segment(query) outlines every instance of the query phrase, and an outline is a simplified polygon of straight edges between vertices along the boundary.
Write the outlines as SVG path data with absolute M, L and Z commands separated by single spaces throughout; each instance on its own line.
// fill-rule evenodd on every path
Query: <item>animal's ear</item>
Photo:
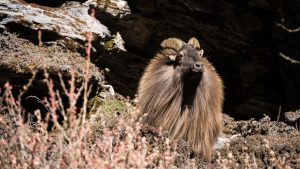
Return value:
M 168 56 L 170 60 L 171 61 L 176 63 L 179 64 L 182 62 L 183 54 L 179 53 L 175 55 L 170 55 Z
M 172 61 L 175 61 L 176 59 L 176 55 L 169 55 L 169 59 Z
M 197 56 L 200 58 L 202 58 L 204 54 L 204 50 L 202 48 L 201 50 L 197 50 Z
M 164 48 L 171 48 L 177 51 L 179 51 L 182 47 L 184 43 L 182 40 L 175 38 L 169 38 L 165 40 L 161 43 L 161 46 Z
M 195 49 L 200 49 L 200 44 L 198 40 L 194 37 L 193 37 L 189 39 L 188 44 L 192 45 Z

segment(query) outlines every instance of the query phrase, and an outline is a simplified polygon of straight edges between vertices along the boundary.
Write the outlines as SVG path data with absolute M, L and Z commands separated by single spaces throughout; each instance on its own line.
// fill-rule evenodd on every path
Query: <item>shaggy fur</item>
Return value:
M 178 56 L 179 52 L 186 52 L 182 59 L 191 57 L 200 51 L 197 46 L 190 45 L 183 42 L 189 48 L 182 48 L 178 51 L 171 48 L 164 48 L 152 59 L 145 72 L 140 82 L 138 92 L 139 106 L 141 115 L 144 115 L 143 119 L 143 123 L 157 128 L 162 127 L 163 130 L 167 130 L 173 139 L 182 139 L 187 141 L 191 146 L 194 151 L 204 159 L 209 160 L 213 150 L 213 146 L 216 141 L 222 126 L 221 117 L 223 101 L 223 85 L 220 77 L 211 63 L 206 58 L 202 57 L 197 59 L 203 64 L 203 72 L 195 78 L 191 75 L 189 66 L 181 63 L 173 63 L 169 56 Z

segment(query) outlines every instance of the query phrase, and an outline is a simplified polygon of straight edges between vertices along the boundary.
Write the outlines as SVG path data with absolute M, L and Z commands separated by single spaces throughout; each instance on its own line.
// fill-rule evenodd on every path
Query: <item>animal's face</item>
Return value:
M 182 46 L 182 48 L 177 54 L 176 58 L 178 63 L 178 70 L 180 70 L 183 74 L 190 73 L 202 73 L 204 70 L 203 64 L 201 61 L 201 59 L 203 55 L 203 50 L 199 50 L 194 48 L 192 45 L 186 44 Z
M 192 38 L 186 43 L 178 39 L 174 38 L 170 38 L 165 40 L 161 43 L 162 48 L 172 49 L 176 52 L 175 53 L 169 54 L 168 57 L 171 62 L 174 66 L 175 69 L 179 71 L 180 74 L 184 76 L 189 75 L 187 76 L 192 75 L 192 77 L 200 77 L 204 71 L 205 68 L 201 60 L 202 60 L 203 55 L 204 51 L 200 49 L 200 45 L 197 39 L 196 38 Z

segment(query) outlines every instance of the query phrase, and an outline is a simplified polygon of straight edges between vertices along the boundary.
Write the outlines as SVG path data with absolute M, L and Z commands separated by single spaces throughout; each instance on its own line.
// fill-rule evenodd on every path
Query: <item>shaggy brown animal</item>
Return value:
M 138 92 L 139 107 L 142 116 L 144 116 L 142 122 L 147 125 L 157 128 L 162 127 L 163 130 L 167 130 L 173 139 L 182 139 L 187 141 L 191 146 L 194 151 L 204 159 L 210 160 L 214 145 L 221 130 L 222 125 L 221 118 L 222 109 L 224 97 L 223 96 L 223 84 L 220 77 L 211 63 L 207 59 L 203 57 L 203 50 L 200 50 L 200 44 L 196 38 L 191 38 L 187 43 L 175 38 L 168 38 L 160 44 L 164 48 L 156 54 L 155 58 L 151 60 L 140 82 Z

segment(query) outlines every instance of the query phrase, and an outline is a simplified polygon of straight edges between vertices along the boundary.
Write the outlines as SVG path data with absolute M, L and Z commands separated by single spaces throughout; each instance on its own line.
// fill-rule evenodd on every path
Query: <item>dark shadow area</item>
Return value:
M 45 98 L 49 99 L 50 98 L 48 86 L 44 81 L 44 75 L 42 71 L 37 73 L 37 74 L 32 84 L 21 98 L 21 104 L 24 111 L 22 115 L 26 123 L 27 122 L 35 122 L 37 119 L 34 113 L 36 110 L 40 110 L 42 120 L 45 120 L 46 116 L 50 116 L 50 120 L 51 118 L 49 110 L 44 102 Z M 19 75 L 14 72 L 10 72 L 6 70 L 0 70 L 3 74 L 0 80 L 0 87 L 1 91 L 4 91 L 3 85 L 9 80 L 11 85 L 13 86 L 12 92 L 13 92 L 15 99 L 18 99 L 18 96 L 23 89 L 23 86 L 27 84 L 29 80 L 33 76 L 30 74 L 25 74 Z M 58 75 L 54 75 L 50 74 L 50 78 L 53 80 L 54 86 L 54 92 L 58 91 L 61 97 L 62 102 L 66 112 L 70 104 L 68 96 L 64 92 L 59 79 Z M 76 110 L 79 116 L 82 106 L 83 102 L 83 91 L 76 104 L 77 110 Z M 56 110 L 58 111 L 54 112 L 58 117 L 58 123 L 62 123 L 64 119 L 62 114 L 60 110 Z M 67 89 L 70 89 L 69 80 L 72 78 L 68 77 L 64 77 L 64 83 Z M 90 94 L 90 98 L 95 96 L 97 90 L 94 84 Z M 51 119 L 48 126 L 48 130 L 51 130 L 54 124 L 52 120 Z M 76 84 L 76 88 L 78 89 L 80 88 L 80 84 Z M 4 94 L 1 92 L 0 98 Z
M 115 50 L 106 51 L 101 54 L 101 57 L 96 57 L 93 61 L 95 64 L 103 69 L 108 69 L 105 73 L 106 80 L 114 87 L 115 91 L 125 96 L 130 96 L 128 97 L 134 98 L 135 97 L 137 86 L 138 88 L 139 79 L 142 75 L 145 68 L 147 64 L 147 60 L 132 53 L 123 51 Z
M 200 81 L 202 77 L 202 72 L 200 76 L 198 72 L 196 76 L 196 73 L 190 72 L 188 73 L 190 74 L 185 75 L 184 79 L 183 88 L 183 98 L 181 107 L 183 111 L 186 108 L 191 108 L 193 106 L 195 97 L 197 92 L 197 89 L 199 85 Z
M 66 38 L 58 34 L 57 32 L 53 31 L 45 30 L 41 30 L 42 35 L 42 39 L 43 45 L 51 45 L 52 42 L 56 42 L 60 40 L 63 40 L 66 45 L 63 45 L 66 47 L 71 51 L 77 52 L 82 54 L 86 54 L 85 46 L 84 46 L 86 42 L 78 39 L 75 40 Z M 6 27 L 6 31 L 9 31 L 10 33 L 14 33 L 18 34 L 18 37 L 24 39 L 28 40 L 34 44 L 38 46 L 39 45 L 38 34 L 38 30 L 33 29 L 29 27 L 27 27 L 21 24 L 15 23 L 9 23 L 5 25 Z M 90 55 L 94 56 L 100 52 L 101 48 L 100 41 L 102 40 L 96 37 L 92 43 L 93 47 L 94 47 L 100 50 L 98 51 L 90 53 L 92 54 Z M 3 31 L 4 30 L 0 28 L 0 30 L 2 30 Z
M 260 118 L 270 114 L 273 120 L 277 118 L 278 110 L 281 105 L 282 111 L 286 111 L 296 107 L 300 107 L 299 96 L 290 97 L 291 93 L 286 90 L 294 91 L 296 94 L 300 89 L 285 81 L 291 77 L 287 73 L 282 74 L 281 65 L 278 54 L 282 49 L 277 48 L 278 40 L 278 32 L 275 23 L 279 21 L 282 16 L 282 9 L 288 7 L 280 2 L 266 2 L 267 4 L 253 2 L 223 1 L 184 1 L 180 0 L 170 1 L 160 1 L 154 0 L 142 1 L 130 0 L 128 3 L 132 14 L 121 17 L 115 17 L 108 13 L 103 9 L 96 8 L 96 17 L 100 22 L 109 27 L 112 34 L 119 32 L 124 40 L 128 55 L 134 55 L 134 58 L 140 58 L 145 61 L 151 59 L 160 48 L 160 43 L 165 39 L 171 37 L 176 37 L 186 41 L 191 37 L 196 37 L 199 41 L 209 61 L 213 63 L 224 82 L 225 88 L 225 97 L 224 112 L 238 119 Z M 130 94 L 131 98 L 135 94 L 137 85 L 147 62 L 140 63 L 138 67 L 130 69 L 126 66 L 129 64 L 134 64 L 135 60 L 121 57 L 116 57 L 114 52 L 110 53 L 105 53 L 108 57 L 101 59 L 106 60 L 98 63 L 101 67 L 108 67 L 111 71 L 108 75 L 108 80 L 116 89 L 116 91 L 124 95 Z M 295 70 L 293 74 L 299 74 L 300 70 Z M 128 75 L 136 74 L 128 78 L 123 78 Z M 286 38 L 280 37 L 283 43 Z M 127 67 L 127 69 L 117 69 L 121 67 Z M 287 103 L 293 102 L 294 107 Z M 294 44 L 300 44 L 297 42 L 290 42 Z M 135 74 L 136 70 L 141 73 Z M 119 63 L 121 66 L 114 66 Z
M 14 23 L 9 23 L 5 25 L 7 26 L 6 27 L 9 32 L 18 34 L 20 38 L 26 39 L 35 44 L 36 45 L 38 45 L 39 41 L 38 40 L 38 30 L 35 30 L 28 27 L 23 26 L 22 24 Z M 42 33 L 42 42 L 46 42 L 58 40 L 63 38 L 57 33 L 52 31 L 42 30 L 41 29 Z

